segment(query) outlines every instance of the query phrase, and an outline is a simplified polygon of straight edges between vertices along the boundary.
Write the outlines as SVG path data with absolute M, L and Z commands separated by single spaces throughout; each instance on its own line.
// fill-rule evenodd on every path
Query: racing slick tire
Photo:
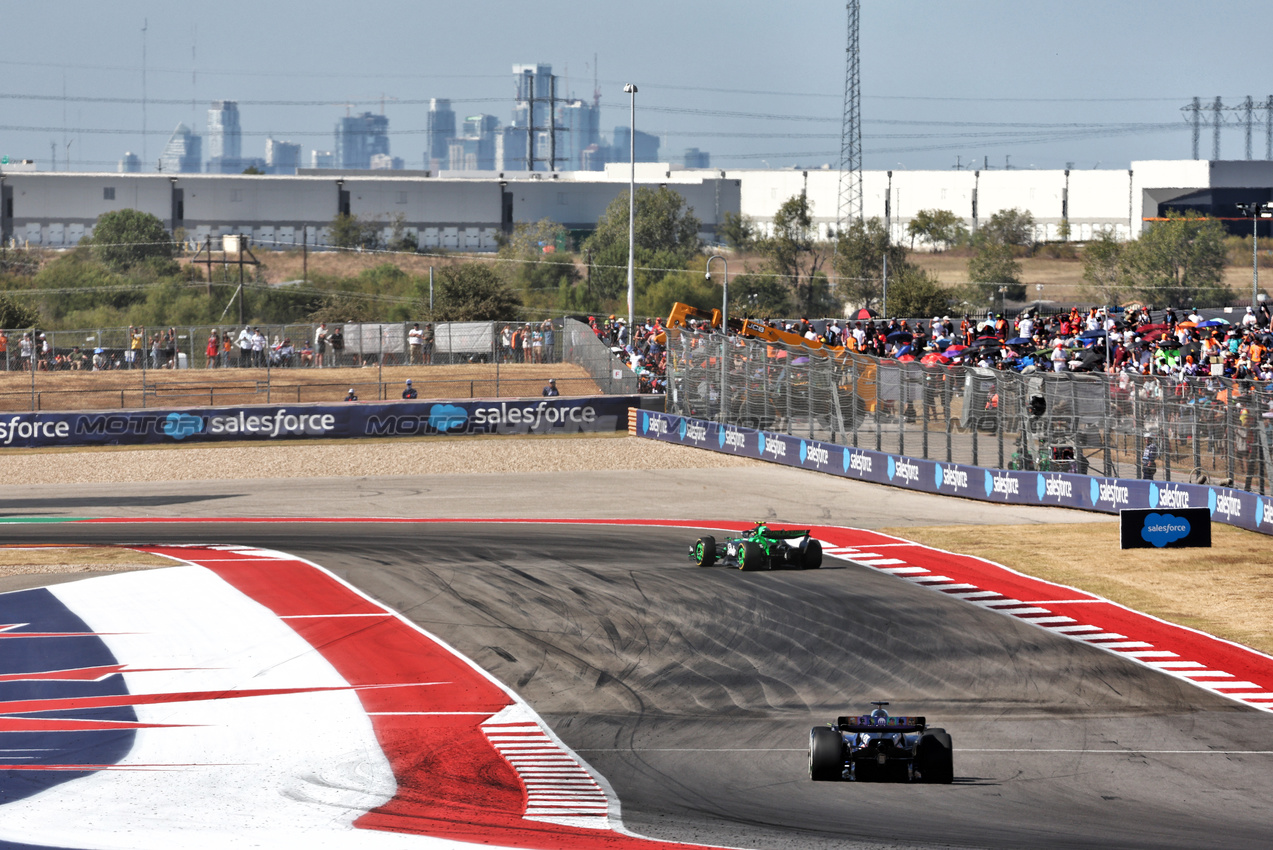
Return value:
M 765 555 L 759 544 L 748 541 L 740 545 L 737 558 L 739 569 L 745 571 L 758 571 L 765 568 Z
M 810 539 L 803 554 L 802 567 L 808 569 L 819 569 L 822 563 L 822 550 L 820 542 L 815 539 Z
M 715 563 L 716 557 L 716 545 L 714 537 L 708 536 L 699 538 L 696 542 L 694 552 L 694 559 L 697 566 L 702 567 L 710 567 Z
M 810 734 L 809 771 L 810 779 L 814 781 L 836 781 L 841 780 L 844 766 L 843 741 L 841 734 L 829 727 L 813 727 Z
M 922 735 L 916 747 L 914 766 L 919 773 L 923 782 L 933 784 L 951 784 L 953 780 L 953 748 L 950 735 L 942 728 L 930 728 Z

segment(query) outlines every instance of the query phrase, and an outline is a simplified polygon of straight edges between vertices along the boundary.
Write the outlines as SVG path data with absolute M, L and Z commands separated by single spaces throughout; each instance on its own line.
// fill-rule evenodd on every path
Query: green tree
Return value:
M 537 222 L 517 224 L 511 235 L 501 241 L 498 257 L 509 262 L 500 263 L 499 274 L 517 291 L 525 304 L 532 309 L 569 311 L 575 300 L 570 290 L 580 281 L 581 275 L 571 254 L 556 250 L 558 245 L 568 244 L 568 231 L 560 224 L 546 218 Z
M 702 248 L 698 235 L 701 223 L 679 193 L 665 187 L 654 189 L 639 187 L 635 199 L 635 243 L 636 283 L 638 291 L 661 280 L 669 269 L 682 269 Z M 609 205 L 598 222 L 596 229 L 583 246 L 592 256 L 591 284 L 594 294 L 602 301 L 613 301 L 626 291 L 629 232 L 629 194 L 623 191 Z
M 781 279 L 772 274 L 740 274 L 729 281 L 729 293 L 730 315 L 739 315 L 751 318 L 791 316 L 795 310 L 790 289 Z
M 418 251 L 418 237 L 407 228 L 405 213 L 398 213 L 392 217 L 391 235 L 387 245 L 388 250 L 398 252 L 409 252 L 414 253 Z
M 1101 304 L 1120 304 L 1127 293 L 1130 282 L 1127 264 L 1129 257 L 1124 244 L 1118 241 L 1109 230 L 1102 230 L 1096 238 L 1088 242 L 1083 251 L 1084 277 L 1084 294 L 1091 301 Z
M 160 270 L 166 270 L 172 260 L 174 249 L 173 241 L 160 220 L 153 215 L 132 209 L 124 209 L 105 213 L 98 218 L 94 226 L 91 242 L 97 259 L 113 270 L 122 272 L 147 263 Z
M 245 168 L 242 172 L 243 175 L 263 175 L 266 173 L 254 164 Z
M 510 321 L 518 318 L 522 303 L 518 294 L 487 265 L 482 263 L 466 263 L 441 269 L 435 280 L 434 319 L 438 321 Z M 420 293 L 427 307 L 427 291 Z
M 727 212 L 723 216 L 722 221 L 718 228 L 718 234 L 727 246 L 737 251 L 742 251 L 750 249 L 756 241 L 756 230 L 754 221 L 749 216 Z
M 39 310 L 25 304 L 20 303 L 8 294 L 0 294 L 0 328 L 14 329 L 19 328 L 28 328 L 41 324 L 41 318 Z
M 986 239 L 979 242 L 975 252 L 968 262 L 969 279 L 974 283 L 987 284 L 1008 284 L 1012 291 L 1025 291 L 1021 285 L 1021 268 L 1010 245 L 991 239 Z M 1009 297 L 1019 299 L 1022 295 L 1009 293 Z
M 950 292 L 943 288 L 928 271 L 906 263 L 896 277 L 890 277 L 888 293 L 888 310 L 890 315 L 917 317 L 940 315 L 948 312 L 951 299 Z
M 938 252 L 967 239 L 968 233 L 962 219 L 950 210 L 931 209 L 918 211 L 908 224 L 907 229 L 913 247 L 916 237 L 922 242 L 932 245 Z
M 826 276 L 823 267 L 831 253 L 830 244 L 819 240 L 812 214 L 812 205 L 805 192 L 790 198 L 781 205 L 774 217 L 772 235 L 758 246 L 768 256 L 772 273 L 787 281 L 795 297 L 798 307 L 810 316 L 832 311 L 832 304 L 825 284 Z
M 1187 216 L 1169 209 L 1165 221 L 1155 222 L 1134 242 L 1126 246 L 1128 275 L 1132 290 L 1147 303 L 1169 306 L 1212 306 L 1228 302 L 1232 294 L 1222 282 L 1226 256 L 1223 227 L 1218 220 L 1208 217 Z
M 837 277 L 838 294 L 844 302 L 855 307 L 878 308 L 882 305 L 884 261 L 887 257 L 890 288 L 888 309 L 891 315 L 900 315 L 894 309 L 891 284 L 894 277 L 903 274 L 907 265 L 907 250 L 903 245 L 892 243 L 887 229 L 879 217 L 865 220 L 855 218 L 848 228 L 840 233 L 833 263 L 834 270 Z
M 341 213 L 334 217 L 329 227 L 328 243 L 337 248 L 354 249 L 360 248 L 373 249 L 377 247 L 379 241 L 377 232 L 378 228 L 376 222 L 360 220 L 357 215 Z
M 1031 213 L 1014 208 L 994 213 L 987 224 L 978 232 L 978 237 L 1004 245 L 1015 246 L 1034 246 L 1035 240 L 1036 221 Z
M 1057 234 L 1059 239 L 1063 242 L 1068 242 L 1071 235 L 1071 226 L 1068 218 L 1063 218 L 1059 224 Z

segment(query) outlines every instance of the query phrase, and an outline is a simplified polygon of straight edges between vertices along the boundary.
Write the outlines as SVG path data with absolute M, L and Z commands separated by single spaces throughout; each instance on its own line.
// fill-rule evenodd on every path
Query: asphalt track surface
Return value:
M 611 781 L 628 829 L 655 838 L 757 848 L 902 847 L 1106 848 L 1270 847 L 1267 791 L 1273 784 L 1272 718 L 1181 681 L 1007 617 L 862 567 L 829 559 L 823 570 L 755 573 L 693 567 L 684 554 L 696 530 L 597 525 L 503 524 L 225 523 L 18 525 L 0 527 L 0 542 L 116 543 L 231 542 L 280 549 L 321 564 L 445 640 L 520 693 L 566 742 Z M 954 737 L 956 781 L 952 786 L 809 782 L 806 771 L 808 727 L 864 710 L 871 699 L 888 699 L 896 713 L 923 714 Z

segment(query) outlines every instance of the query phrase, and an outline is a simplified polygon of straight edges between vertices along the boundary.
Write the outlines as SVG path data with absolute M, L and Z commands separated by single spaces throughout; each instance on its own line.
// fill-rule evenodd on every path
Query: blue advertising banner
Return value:
M 937 494 L 1016 504 L 1063 507 L 1117 514 L 1124 509 L 1162 509 L 1208 508 L 1213 521 L 1273 535 L 1273 498 L 1230 488 L 1133 479 L 1118 479 L 1067 473 L 1004 470 L 914 458 L 710 422 L 644 410 L 638 416 L 638 434 L 643 437 L 698 447 L 836 475 L 842 477 Z
M 628 408 L 640 405 L 638 396 L 600 396 L 596 397 L 517 400 L 410 401 L 361 404 L 238 407 L 172 410 L 116 411 L 92 413 L 23 413 L 0 418 L 0 447 L 28 447 L 210 442 L 246 440 L 483 434 L 535 434 L 621 431 L 627 428 Z

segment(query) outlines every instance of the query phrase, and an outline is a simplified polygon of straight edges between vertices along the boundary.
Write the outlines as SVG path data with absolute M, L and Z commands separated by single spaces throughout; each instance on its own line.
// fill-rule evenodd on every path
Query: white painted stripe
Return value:
M 1063 623 L 1072 623 L 1076 621 L 1072 618 L 1063 616 L 1048 616 L 1046 617 L 1036 617 L 1028 618 L 1030 622 L 1036 625 L 1045 625 L 1052 629 L 1052 624 Z
M 1098 632 L 1102 631 L 1101 627 L 1090 625 L 1077 625 L 1075 626 L 1069 626 L 1056 629 L 1056 631 L 1067 634 L 1077 635 L 1084 632 Z
M 875 558 L 871 559 L 853 558 L 852 560 L 864 565 L 875 567 L 884 567 L 888 565 L 899 564 L 905 564 L 905 560 L 885 558 Z M 890 568 L 882 571 L 893 573 L 912 572 L 929 572 L 926 568 L 912 566 L 903 568 Z
M 966 584 L 953 584 L 940 588 L 941 590 L 949 592 L 949 591 L 964 590 L 980 590 L 976 585 Z M 956 595 L 958 594 L 951 593 L 951 595 Z
M 286 620 L 297 619 L 321 619 L 344 618 L 391 618 L 394 616 L 389 613 L 356 613 L 352 614 L 317 614 L 295 615 L 280 615 L 280 619 Z
M 907 577 L 908 580 L 920 584 L 931 584 L 948 583 L 954 580 L 946 576 L 934 575 L 928 576 L 917 576 Z
M 1259 689 L 1265 686 L 1250 682 L 1239 681 L 1233 682 L 1198 682 L 1199 686 L 1212 690 L 1239 689 Z M 1244 694 L 1234 694 L 1234 696 L 1248 696 Z
M 1177 658 L 1180 656 L 1174 652 L 1158 650 L 1145 650 L 1127 651 L 1125 652 L 1120 650 L 1119 654 L 1140 659 L 1153 658 Z
M 1003 595 L 994 591 L 979 591 L 971 593 L 951 593 L 947 595 L 971 601 L 979 598 L 992 597 L 1000 597 Z
M 973 602 L 984 607 L 995 608 L 1007 607 L 1026 604 L 1019 600 L 1003 597 L 996 599 L 986 599 Z
M 1126 638 L 1127 636 L 1121 634 L 1109 632 L 1102 632 L 1095 634 L 1091 634 L 1075 635 L 1077 639 L 1091 642 L 1098 641 L 1121 640 Z
M 1033 621 L 1032 615 L 1051 615 L 1053 612 L 1045 608 L 1031 607 L 1016 609 L 1003 609 L 1002 612 L 1014 616 Z
M 1193 668 L 1202 668 L 1206 666 L 1199 662 L 1193 661 L 1154 661 L 1150 660 L 1143 662 L 1150 666 L 1166 669 Z
M 1181 672 L 1179 675 L 1186 677 L 1222 677 L 1233 678 L 1233 674 L 1226 672 L 1214 670 L 1202 670 L 1196 671 L 1191 670 Z
M 414 711 L 412 712 L 368 712 L 368 716 L 489 716 L 490 712 L 456 712 L 434 711 Z
M 1153 644 L 1142 641 L 1117 641 L 1115 642 L 1101 643 L 1101 648 L 1114 649 L 1150 648 Z

